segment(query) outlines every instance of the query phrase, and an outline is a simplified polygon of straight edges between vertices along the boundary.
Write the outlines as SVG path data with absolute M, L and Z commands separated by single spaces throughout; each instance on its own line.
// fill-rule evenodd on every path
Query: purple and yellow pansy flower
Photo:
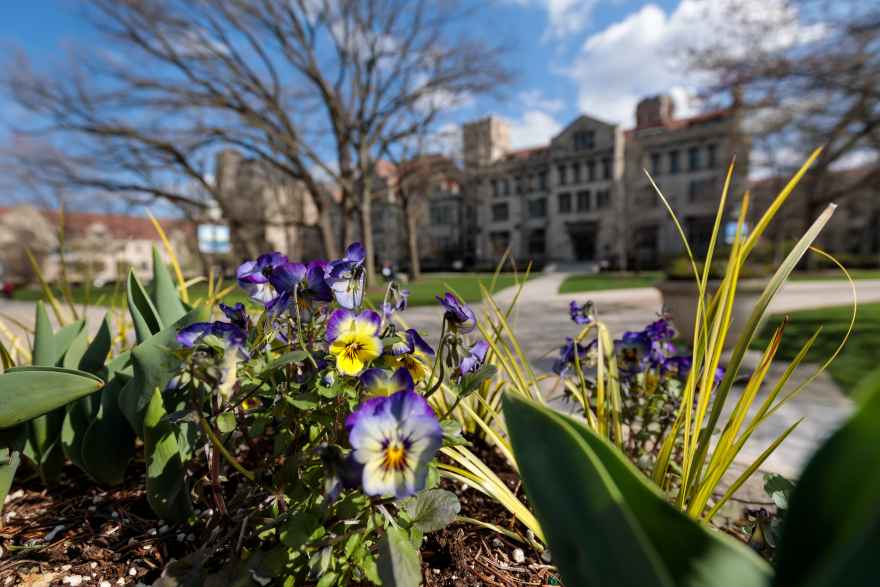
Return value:
M 382 343 L 378 335 L 381 319 L 377 313 L 369 310 L 356 314 L 346 309 L 338 309 L 331 316 L 327 323 L 326 338 L 330 345 L 330 352 L 336 359 L 336 367 L 341 373 L 352 376 L 357 376 L 365 369 L 368 364 L 382 354 Z

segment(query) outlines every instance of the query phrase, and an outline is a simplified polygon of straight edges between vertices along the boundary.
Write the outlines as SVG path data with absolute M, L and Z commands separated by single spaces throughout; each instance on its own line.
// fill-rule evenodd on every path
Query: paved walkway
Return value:
M 574 336 L 579 328 L 568 319 L 568 304 L 573 298 L 580 301 L 593 300 L 602 319 L 616 336 L 625 331 L 639 329 L 657 316 L 662 304 L 659 292 L 653 288 L 626 289 L 559 295 L 558 290 L 567 273 L 548 273 L 526 283 L 510 320 L 528 359 L 538 373 L 549 373 L 555 357 L 566 336 Z M 741 455 L 740 463 L 750 462 L 784 429 L 801 417 L 807 418 L 765 464 L 764 469 L 792 476 L 796 476 L 809 456 L 828 434 L 848 416 L 852 409 L 851 403 L 840 391 L 827 375 L 823 374 L 802 393 L 772 416 L 756 433 Z M 852 301 L 847 283 L 838 281 L 793 282 L 785 286 L 771 306 L 770 312 L 781 312 L 809 308 L 845 305 Z M 442 311 L 437 305 L 409 309 L 404 315 L 408 324 L 427 334 L 432 342 L 437 339 Z M 33 325 L 33 303 L 0 301 L 0 318 L 10 318 L 28 326 Z M 859 302 L 880 301 L 880 280 L 858 281 Z M 510 304 L 516 292 L 510 288 L 496 294 L 495 300 L 503 309 Z M 90 327 L 95 330 L 105 310 L 92 308 L 88 312 Z M 785 364 L 778 364 L 772 368 L 768 381 L 774 381 L 785 368 Z M 796 378 L 809 376 L 810 366 L 803 366 Z M 735 402 L 735 395 L 728 400 L 731 407 Z M 477 304 L 477 312 L 484 310 Z M 22 329 L 12 326 L 20 334 Z

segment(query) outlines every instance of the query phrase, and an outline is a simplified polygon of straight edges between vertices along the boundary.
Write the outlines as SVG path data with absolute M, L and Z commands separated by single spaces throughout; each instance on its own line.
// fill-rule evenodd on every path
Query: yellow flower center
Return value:
M 382 468 L 386 471 L 403 471 L 406 467 L 406 449 L 400 442 L 393 442 L 385 448 L 382 464 Z

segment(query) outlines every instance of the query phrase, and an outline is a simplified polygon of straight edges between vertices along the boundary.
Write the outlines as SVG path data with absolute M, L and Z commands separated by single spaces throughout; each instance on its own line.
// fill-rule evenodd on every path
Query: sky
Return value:
M 481 3 L 470 26 L 491 42 L 500 42 L 510 46 L 510 63 L 514 63 L 515 83 L 500 96 L 471 100 L 449 116 L 448 125 L 493 114 L 509 120 L 514 148 L 544 143 L 581 113 L 629 126 L 633 123 L 635 105 L 640 97 L 667 91 L 675 97 L 679 114 L 693 113 L 695 106 L 687 97 L 694 89 L 675 62 L 674 51 L 682 35 L 699 35 L 706 26 L 693 16 L 695 0 L 495 0 Z M 39 68 L 61 60 L 72 45 L 94 45 L 102 42 L 81 16 L 75 0 L 30 0 L 8 4 L 0 21 L 0 46 L 6 54 L 11 48 L 23 48 Z M 0 115 L 5 125 L 14 124 L 19 113 L 0 96 Z

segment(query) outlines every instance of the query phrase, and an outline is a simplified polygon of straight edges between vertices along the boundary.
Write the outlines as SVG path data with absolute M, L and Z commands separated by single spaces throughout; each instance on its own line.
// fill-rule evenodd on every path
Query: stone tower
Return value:
M 489 117 L 463 125 L 463 157 L 466 170 L 471 170 L 485 166 L 499 159 L 502 155 L 510 150 L 509 126 L 502 120 L 495 117 Z

